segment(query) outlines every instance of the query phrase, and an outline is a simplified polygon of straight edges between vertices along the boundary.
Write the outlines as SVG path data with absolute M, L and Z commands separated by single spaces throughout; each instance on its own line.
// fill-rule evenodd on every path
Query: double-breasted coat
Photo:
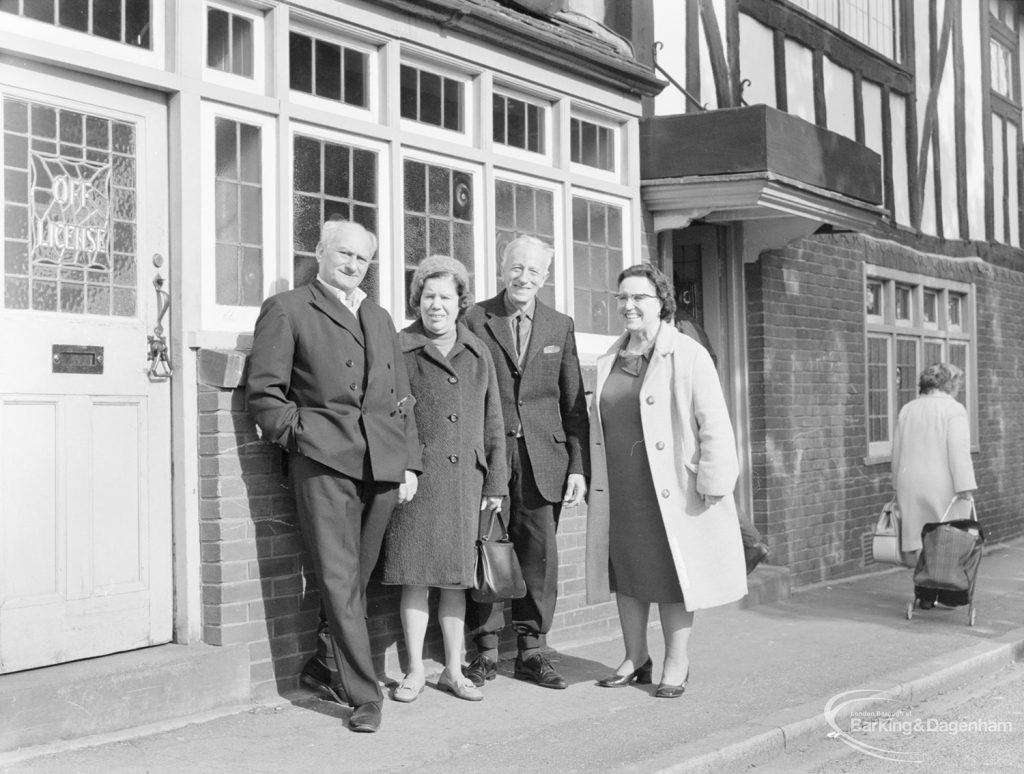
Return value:
M 672 558 L 688 611 L 735 602 L 747 593 L 745 564 L 733 492 L 739 472 L 733 431 L 721 387 L 711 357 L 701 345 L 664 322 L 652 346 L 651 359 L 639 394 L 644 444 Z M 598 360 L 596 387 L 592 402 L 590 434 L 592 475 L 588 508 L 586 572 L 587 601 L 592 604 L 609 599 L 609 487 L 615 487 L 615 471 L 608 471 L 600 412 L 600 394 L 627 336 L 622 337 Z M 723 496 L 719 503 L 706 508 L 702 494 Z
M 900 411 L 893 443 L 892 472 L 901 518 L 902 550 L 908 552 L 922 548 L 921 533 L 924 524 L 941 520 L 955 493 L 977 489 L 970 451 L 969 424 L 965 407 L 945 392 L 934 392 L 910 401 Z M 951 511 L 949 518 L 967 518 L 970 510 L 969 503 L 957 503 Z
M 425 334 L 419 320 L 398 334 L 415 402 L 414 410 L 425 467 L 414 499 L 395 509 L 384 542 L 383 583 L 414 585 L 468 587 L 473 581 L 474 551 L 482 496 L 503 497 L 508 493 L 504 433 L 497 379 L 489 349 L 461 323 L 457 324 L 457 341 L 445 358 Z

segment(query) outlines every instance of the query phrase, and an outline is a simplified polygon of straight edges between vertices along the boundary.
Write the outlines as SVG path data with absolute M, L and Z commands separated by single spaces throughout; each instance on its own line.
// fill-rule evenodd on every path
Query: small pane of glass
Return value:
M 933 290 L 926 289 L 923 291 L 922 304 L 922 316 L 925 323 L 932 324 L 937 324 L 938 300 L 938 293 Z
M 895 319 L 902 321 L 910 321 L 912 318 L 912 294 L 910 286 L 901 285 L 897 285 L 895 289 Z
M 897 412 L 908 402 L 916 397 L 917 380 L 919 369 L 917 358 L 917 340 L 900 338 L 897 342 Z
M 312 39 L 308 36 L 291 31 L 289 38 L 289 84 L 291 89 L 311 94 L 313 90 L 312 53 Z
M 232 51 L 231 70 L 234 74 L 249 78 L 253 77 L 254 50 L 253 23 L 251 19 L 241 16 L 234 16 L 232 20 L 232 41 L 231 45 Z
M 948 300 L 948 324 L 951 329 L 958 329 L 962 327 L 962 302 L 963 298 L 962 295 L 950 293 Z
M 315 45 L 315 64 L 316 82 L 315 95 L 337 101 L 341 101 L 341 46 L 318 40 Z
M 872 280 L 868 280 L 866 287 L 865 300 L 866 314 L 875 317 L 881 317 L 883 310 L 883 286 L 881 282 Z

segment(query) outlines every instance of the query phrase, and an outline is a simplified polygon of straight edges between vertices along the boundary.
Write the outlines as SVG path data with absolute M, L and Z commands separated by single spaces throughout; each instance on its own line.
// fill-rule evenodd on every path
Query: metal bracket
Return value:
M 148 336 L 148 376 L 152 379 L 162 379 L 169 378 L 173 372 L 173 368 L 169 356 L 169 350 L 162 323 L 163 319 L 169 310 L 171 298 L 168 292 L 163 289 L 164 280 L 158 273 L 153 280 L 153 284 L 157 297 L 157 321 L 152 335 Z

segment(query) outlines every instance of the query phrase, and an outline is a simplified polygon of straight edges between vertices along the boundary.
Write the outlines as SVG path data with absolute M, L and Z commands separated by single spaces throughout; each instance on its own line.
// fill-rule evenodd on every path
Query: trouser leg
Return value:
M 366 484 L 340 475 L 321 464 L 299 455 L 293 455 L 289 468 L 301 531 L 319 579 L 324 609 L 333 638 L 333 652 L 342 686 L 354 706 L 383 699 L 371 658 L 365 610 L 365 585 L 376 561 L 387 523 L 397 498 L 397 485 Z

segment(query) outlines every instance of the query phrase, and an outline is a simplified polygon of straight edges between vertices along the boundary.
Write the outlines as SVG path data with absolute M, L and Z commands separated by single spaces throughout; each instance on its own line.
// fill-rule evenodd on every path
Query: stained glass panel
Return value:
M 3 102 L 5 161 L 4 211 L 6 240 L 4 246 L 5 303 L 6 307 L 68 313 L 131 316 L 136 315 L 136 203 L 135 126 L 80 112 L 7 97 Z M 116 307 L 111 307 L 111 287 L 122 285 Z M 113 150 L 107 139 L 113 135 L 119 141 Z M 49 141 L 59 136 L 60 145 Z

